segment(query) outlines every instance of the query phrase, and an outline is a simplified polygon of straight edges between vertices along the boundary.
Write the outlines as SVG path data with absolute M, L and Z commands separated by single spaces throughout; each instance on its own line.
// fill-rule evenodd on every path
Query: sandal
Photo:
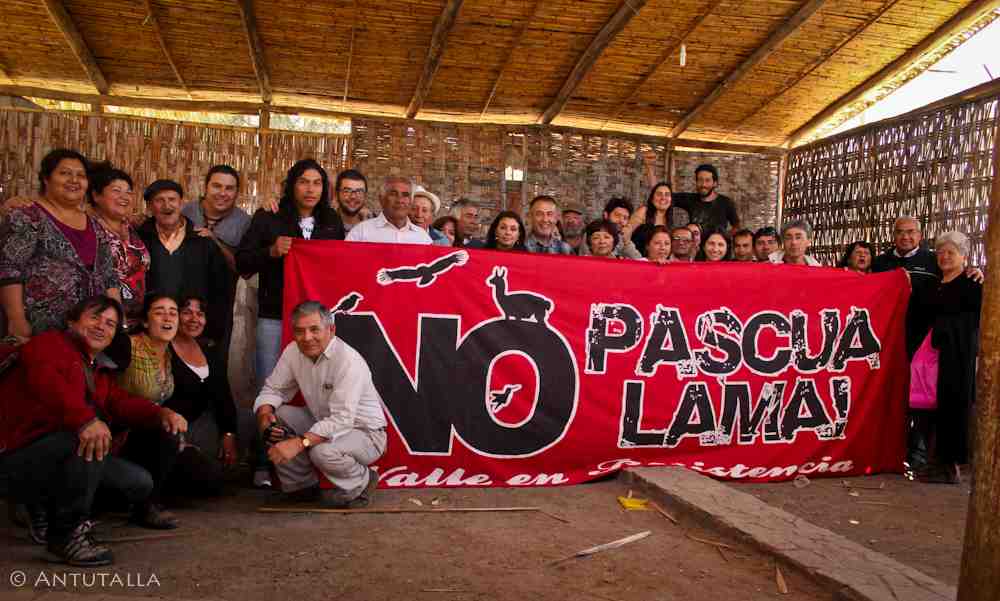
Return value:
M 161 506 L 151 503 L 147 503 L 138 508 L 133 514 L 131 521 L 135 524 L 142 527 L 151 529 L 164 530 L 177 529 L 178 523 L 176 516 L 166 510 Z

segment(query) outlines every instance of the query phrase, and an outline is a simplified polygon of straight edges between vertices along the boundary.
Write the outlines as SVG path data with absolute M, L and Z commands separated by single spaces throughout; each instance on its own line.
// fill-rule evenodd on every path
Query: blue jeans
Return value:
M 256 346 L 255 363 L 256 387 L 259 392 L 267 378 L 273 370 L 280 356 L 282 349 L 281 345 L 282 321 L 268 318 L 258 318 L 256 333 Z

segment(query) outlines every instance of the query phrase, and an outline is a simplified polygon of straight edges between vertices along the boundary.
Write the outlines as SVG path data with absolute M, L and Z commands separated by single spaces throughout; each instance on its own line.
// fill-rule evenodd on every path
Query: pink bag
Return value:
M 911 409 L 924 410 L 932 410 L 937 409 L 937 389 L 939 362 L 939 351 L 933 348 L 931 341 L 932 332 L 929 332 L 915 354 L 911 363 L 911 375 L 909 405 Z

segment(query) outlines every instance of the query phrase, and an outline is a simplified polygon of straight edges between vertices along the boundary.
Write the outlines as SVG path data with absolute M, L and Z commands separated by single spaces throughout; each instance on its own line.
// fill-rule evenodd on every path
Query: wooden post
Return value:
M 1000 312 L 1000 124 L 994 129 L 993 171 L 986 250 L 987 266 L 980 325 L 980 339 L 976 407 L 973 423 L 975 428 L 974 445 L 974 484 L 968 513 L 959 586 L 958 601 L 997 601 L 1000 597 L 1000 518 L 996 510 L 1000 505 L 1000 320 L 996 319 Z

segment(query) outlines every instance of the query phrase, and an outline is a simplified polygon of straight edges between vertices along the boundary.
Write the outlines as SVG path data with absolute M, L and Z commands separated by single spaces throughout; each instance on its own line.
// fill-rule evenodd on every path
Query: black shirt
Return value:
M 673 198 L 673 204 L 688 211 L 690 222 L 699 224 L 702 228 L 704 237 L 713 232 L 726 232 L 740 222 L 734 201 L 725 195 L 717 194 L 715 199 L 709 202 L 704 201 L 698 193 L 674 193 Z
M 225 367 L 218 352 L 218 347 L 199 343 L 208 363 L 209 375 L 204 381 L 181 359 L 176 352 L 172 352 L 172 370 L 175 386 L 173 395 L 163 405 L 180 414 L 191 424 L 206 411 L 211 411 L 216 421 L 220 434 L 228 432 L 237 433 L 237 416 L 235 404 L 231 392 Z
M 186 219 L 184 240 L 178 249 L 171 254 L 160 241 L 153 217 L 149 219 L 136 229 L 150 253 L 151 262 L 146 277 L 146 290 L 150 293 L 161 293 L 170 295 L 179 302 L 186 296 L 190 295 L 203 297 L 208 304 L 206 334 L 211 339 L 221 342 L 231 320 L 232 306 L 235 293 L 235 283 L 225 259 L 213 240 L 196 234 L 190 221 Z
M 908 354 L 911 358 L 919 347 L 931 326 L 934 314 L 933 305 L 942 276 L 936 260 L 935 254 L 926 248 L 920 247 L 913 255 L 901 257 L 896 254 L 895 249 L 891 249 L 875 258 L 872 264 L 872 273 L 886 272 L 899 268 L 905 269 L 910 274 L 911 292 L 906 319 L 906 334 Z

